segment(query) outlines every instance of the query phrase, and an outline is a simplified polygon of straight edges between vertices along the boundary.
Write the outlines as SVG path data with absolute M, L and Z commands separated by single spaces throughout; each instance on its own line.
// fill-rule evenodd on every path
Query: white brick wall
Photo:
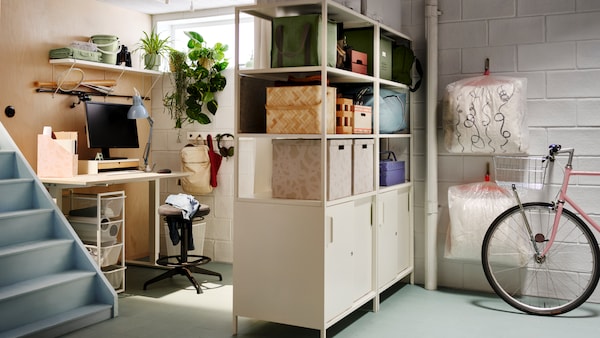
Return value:
M 485 58 L 490 58 L 490 69 L 492 74 L 527 78 L 527 115 L 530 137 L 530 154 L 546 153 L 548 143 L 557 143 L 577 148 L 576 164 L 584 170 L 600 169 L 600 5 L 599 0 L 439 0 L 439 8 L 443 13 L 439 18 L 439 100 L 447 84 L 463 78 L 483 74 Z M 478 155 L 459 156 L 447 153 L 443 147 L 442 132 L 438 131 L 439 206 L 438 239 L 438 285 L 443 286 L 490 291 L 479 262 L 452 260 L 443 258 L 448 223 L 447 192 L 450 186 L 480 181 L 484 175 L 485 163 L 491 161 L 491 157 Z M 415 223 L 416 283 L 423 283 L 424 218 L 423 212 L 425 160 L 420 157 L 416 160 Z M 581 177 L 576 179 L 572 192 L 580 196 L 576 198 L 596 219 L 600 219 L 600 178 Z M 414 38 L 418 54 L 424 55 L 425 42 L 424 23 L 416 18 L 409 18 L 403 28 Z M 404 6 L 412 8 L 411 14 L 423 15 L 416 7 L 424 7 L 424 0 L 404 0 Z M 423 89 L 412 98 L 418 102 L 416 114 L 425 114 Z M 424 130 L 420 127 L 415 133 L 417 148 L 425 144 Z M 593 298 L 600 302 L 600 291 Z
M 224 74 L 227 78 L 228 84 L 222 93 L 216 94 L 219 105 L 218 113 L 211 118 L 213 122 L 209 125 L 187 124 L 180 130 L 174 129 L 174 123 L 162 105 L 162 99 L 156 99 L 152 101 L 152 114 L 155 121 L 153 134 L 152 153 L 152 162 L 156 163 L 156 168 L 170 168 L 174 170 L 181 170 L 179 152 L 188 142 L 186 135 L 187 131 L 199 131 L 205 139 L 207 134 L 212 134 L 215 150 L 217 145 L 215 138 L 216 134 L 223 133 L 233 133 L 234 117 L 233 102 L 234 88 L 233 70 L 226 70 Z M 199 202 L 210 206 L 211 212 L 206 218 L 207 225 L 204 244 L 204 254 L 219 262 L 233 262 L 232 224 L 233 192 L 233 159 L 223 159 L 218 175 L 218 185 L 211 194 L 200 196 L 195 196 Z M 153 88 L 152 97 L 161 98 L 172 89 L 169 76 L 165 75 Z M 161 201 L 164 201 L 169 194 L 183 193 L 181 187 L 173 180 L 165 180 L 166 184 L 161 185 Z

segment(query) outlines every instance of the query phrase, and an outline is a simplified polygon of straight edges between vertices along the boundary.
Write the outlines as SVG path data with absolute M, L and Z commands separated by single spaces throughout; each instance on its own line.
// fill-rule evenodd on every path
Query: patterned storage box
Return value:
M 353 134 L 372 134 L 372 108 L 369 106 L 354 105 L 353 108 L 354 115 L 353 116 Z
M 266 113 L 267 133 L 284 134 L 320 134 L 322 125 L 321 112 L 321 106 L 323 102 L 321 91 L 321 85 L 315 86 L 298 86 L 268 87 L 266 90 Z M 328 134 L 335 134 L 335 121 L 336 89 L 332 87 L 328 87 L 326 100 L 327 108 L 326 121 Z
M 328 140 L 328 200 L 333 200 L 352 195 L 352 140 Z
M 320 140 L 276 139 L 272 141 L 273 146 L 272 153 L 272 197 L 279 198 L 309 200 L 319 200 L 321 197 L 321 153 Z
M 373 191 L 373 151 L 374 139 L 355 139 L 353 147 L 353 166 L 352 193 L 356 195 L 357 194 Z

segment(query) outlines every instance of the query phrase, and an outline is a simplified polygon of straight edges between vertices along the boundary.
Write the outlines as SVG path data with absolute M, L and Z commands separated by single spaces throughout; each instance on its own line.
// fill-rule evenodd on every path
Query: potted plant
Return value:
M 189 80 L 187 90 L 186 109 L 186 113 L 188 120 L 202 124 L 207 124 L 211 122 L 210 117 L 203 112 L 203 106 L 214 116 L 218 109 L 218 103 L 215 97 L 215 93 L 222 91 L 226 85 L 226 78 L 221 72 L 227 68 L 228 62 L 224 54 L 228 47 L 227 45 L 220 43 L 216 43 L 213 47 L 209 47 L 200 34 L 196 32 L 186 32 L 185 34 L 190 38 L 187 45 L 189 62 L 186 73 Z
M 170 49 L 168 45 L 169 38 L 161 38 L 159 32 L 158 34 L 153 28 L 150 33 L 143 32 L 144 36 L 140 40 L 140 46 L 138 49 L 144 50 L 144 61 L 145 69 L 154 70 L 158 70 L 161 63 L 161 59 Z

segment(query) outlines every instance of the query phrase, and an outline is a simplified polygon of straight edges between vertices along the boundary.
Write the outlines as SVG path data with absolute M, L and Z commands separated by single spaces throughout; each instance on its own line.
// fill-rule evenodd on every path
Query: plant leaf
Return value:
M 207 108 L 211 114 L 215 115 L 218 109 L 218 102 L 214 99 L 208 102 L 207 103 Z

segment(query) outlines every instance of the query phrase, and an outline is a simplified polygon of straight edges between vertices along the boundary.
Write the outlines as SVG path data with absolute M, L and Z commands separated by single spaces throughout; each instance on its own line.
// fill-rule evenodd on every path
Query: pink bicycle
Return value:
M 495 157 L 496 181 L 508 182 L 512 181 L 512 188 L 517 204 L 500 214 L 491 224 L 485 235 L 482 246 L 482 263 L 486 278 L 496 294 L 513 307 L 527 313 L 539 315 L 552 315 L 563 314 L 576 308 L 586 301 L 596 288 L 600 275 L 598 267 L 600 254 L 597 241 L 587 223 L 600 232 L 600 226 L 567 195 L 568 186 L 572 176 L 600 176 L 600 172 L 572 170 L 574 148 L 563 148 L 559 145 L 550 145 L 549 155 L 542 157 Z M 529 188 L 542 189 L 548 165 L 554 163 L 556 156 L 561 154 L 568 154 L 562 184 L 555 201 L 549 202 L 536 202 L 522 203 L 516 190 L 518 186 Z M 576 213 L 563 206 L 568 203 Z

